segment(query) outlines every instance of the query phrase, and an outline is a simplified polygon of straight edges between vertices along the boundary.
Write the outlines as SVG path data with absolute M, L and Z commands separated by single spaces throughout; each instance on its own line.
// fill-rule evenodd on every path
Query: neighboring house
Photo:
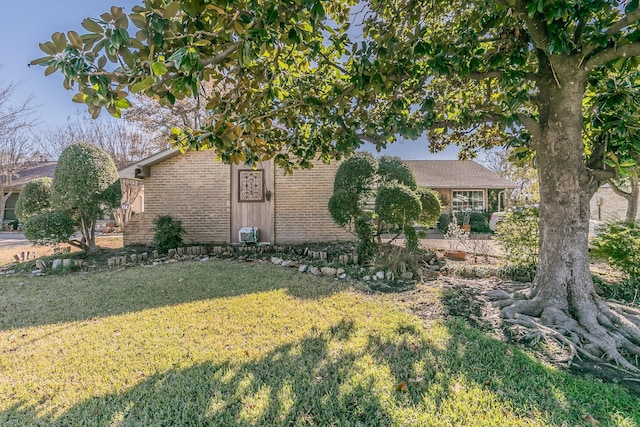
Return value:
M 39 162 L 26 167 L 13 174 L 9 183 L 4 188 L 4 192 L 3 196 L 6 200 L 0 218 L 4 222 L 13 221 L 17 219 L 15 213 L 15 207 L 19 194 L 26 184 L 35 179 L 39 178 L 48 177 L 52 178 L 57 162 Z
M 240 165 L 229 165 L 217 162 L 213 151 L 191 152 L 181 154 L 176 150 L 166 150 L 119 171 L 120 177 L 130 179 L 142 179 L 144 183 L 143 212 L 135 214 L 124 229 L 124 245 L 139 244 L 151 244 L 153 236 L 153 220 L 162 215 L 169 215 L 181 222 L 186 231 L 185 241 L 203 243 L 239 243 L 245 237 L 240 235 L 241 228 L 258 227 L 260 242 L 280 245 L 330 241 L 353 240 L 353 235 L 335 224 L 328 211 L 328 202 L 333 192 L 334 177 L 339 164 L 335 162 L 327 166 L 318 162 L 310 170 L 297 170 L 291 175 L 284 175 L 283 171 L 274 167 L 273 161 L 265 161 L 254 170 Z
M 442 160 L 407 160 L 406 163 L 414 173 L 418 185 L 437 191 L 440 195 L 443 211 L 454 212 L 461 212 L 469 208 L 475 211 L 500 211 L 506 209 L 505 189 L 516 188 L 515 184 L 501 177 L 496 173 L 474 161 Z
M 590 202 L 590 218 L 593 220 L 603 221 L 625 219 L 626 217 L 628 203 L 626 199 L 614 193 L 609 184 L 603 184 L 593 196 Z M 636 218 L 636 219 L 640 220 L 640 209 Z

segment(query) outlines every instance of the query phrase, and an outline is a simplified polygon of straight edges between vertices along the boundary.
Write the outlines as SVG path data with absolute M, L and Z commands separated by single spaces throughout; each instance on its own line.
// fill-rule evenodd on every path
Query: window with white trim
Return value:
M 452 193 L 452 206 L 453 212 L 462 212 L 470 208 L 473 211 L 485 211 L 484 200 L 484 192 L 480 190 L 460 191 L 455 191 L 455 189 Z

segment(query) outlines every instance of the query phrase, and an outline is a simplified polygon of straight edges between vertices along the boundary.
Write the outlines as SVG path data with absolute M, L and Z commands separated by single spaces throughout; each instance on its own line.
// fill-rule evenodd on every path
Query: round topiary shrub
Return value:
M 341 163 L 336 173 L 334 181 L 334 191 L 343 190 L 359 196 L 364 192 L 370 191 L 372 187 L 377 168 L 377 161 L 371 154 L 359 152 L 355 154 Z
M 434 226 L 440 217 L 441 213 L 441 207 L 440 200 L 436 192 L 432 190 L 424 188 L 420 188 L 417 192 L 420 198 L 422 208 L 422 212 L 418 221 L 425 226 L 430 227 Z
M 16 216 L 20 221 L 24 222 L 31 217 L 50 210 L 51 208 L 51 192 L 52 182 L 51 178 L 46 177 L 33 180 L 26 184 L 23 189 L 19 194 L 15 209 Z
M 391 156 L 382 156 L 379 161 L 378 166 L 378 174 L 383 182 L 389 183 L 393 181 L 406 186 L 412 190 L 417 188 L 417 184 L 413 173 L 411 170 L 400 158 Z
M 411 224 L 419 218 L 422 212 L 422 207 L 419 196 L 407 186 L 396 183 L 385 184 L 379 188 L 375 203 L 375 212 L 381 220 L 389 224 L 395 224 L 404 227 L 404 225 Z
M 70 238 L 76 230 L 76 222 L 68 215 L 61 212 L 45 212 L 31 217 L 23 224 L 23 231 L 26 238 L 33 243 L 37 245 L 47 245 L 68 242 Z

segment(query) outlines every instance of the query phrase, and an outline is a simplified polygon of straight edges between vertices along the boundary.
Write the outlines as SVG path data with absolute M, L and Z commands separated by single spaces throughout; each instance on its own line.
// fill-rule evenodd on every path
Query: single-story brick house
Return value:
M 505 210 L 507 203 L 504 190 L 517 187 L 511 182 L 501 177 L 496 173 L 474 161 L 442 160 L 407 160 L 406 163 L 414 173 L 418 185 L 437 191 L 441 197 L 443 211 L 460 212 L 469 208 L 475 211 L 496 211 Z
M 274 244 L 290 244 L 352 240 L 354 236 L 335 224 L 327 209 L 339 163 L 333 161 L 329 166 L 318 162 L 311 170 L 297 170 L 291 175 L 286 175 L 270 161 L 264 162 L 255 170 L 239 165 L 226 165 L 215 160 L 215 154 L 210 151 L 181 153 L 170 148 L 119 171 L 121 178 L 144 180 L 142 211 L 134 216 L 124 229 L 124 244 L 151 244 L 153 233 L 153 220 L 160 215 L 169 215 L 181 221 L 186 231 L 186 242 L 213 243 L 238 243 L 242 241 L 241 230 L 250 227 L 259 228 L 259 242 Z M 407 161 L 420 185 L 437 190 L 449 204 L 445 208 L 456 211 L 470 207 L 477 210 L 486 210 L 489 205 L 489 191 L 510 188 L 514 185 L 473 161 Z
M 48 177 L 52 179 L 57 162 L 47 162 L 43 161 L 32 164 L 20 169 L 12 174 L 10 181 L 5 185 L 1 201 L 6 200 L 4 204 L 0 204 L 0 226 L 4 222 L 12 221 L 16 220 L 15 207 L 20 193 L 26 184 L 35 179 Z
M 245 235 L 240 235 L 241 228 L 258 227 L 259 242 L 274 244 L 292 244 L 327 241 L 352 240 L 354 236 L 335 224 L 327 209 L 328 201 L 333 192 L 333 182 L 338 166 L 335 162 L 329 165 L 318 163 L 310 170 L 296 170 L 293 175 L 284 175 L 283 171 L 274 167 L 273 161 L 265 161 L 255 170 L 239 165 L 229 165 L 217 162 L 213 151 L 179 153 L 171 148 L 138 162 L 120 171 L 121 178 L 135 178 L 144 180 L 143 211 L 134 215 L 124 230 L 124 245 L 139 244 L 150 244 L 153 236 L 153 219 L 161 215 L 169 215 L 181 221 L 186 231 L 185 241 L 204 243 L 240 243 Z

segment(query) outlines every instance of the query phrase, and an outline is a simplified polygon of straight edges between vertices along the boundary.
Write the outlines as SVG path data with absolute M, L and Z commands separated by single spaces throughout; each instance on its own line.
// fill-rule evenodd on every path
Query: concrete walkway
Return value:
M 0 249 L 9 249 L 14 247 L 18 247 L 28 245 L 31 243 L 25 238 L 23 233 L 17 232 L 0 232 Z

